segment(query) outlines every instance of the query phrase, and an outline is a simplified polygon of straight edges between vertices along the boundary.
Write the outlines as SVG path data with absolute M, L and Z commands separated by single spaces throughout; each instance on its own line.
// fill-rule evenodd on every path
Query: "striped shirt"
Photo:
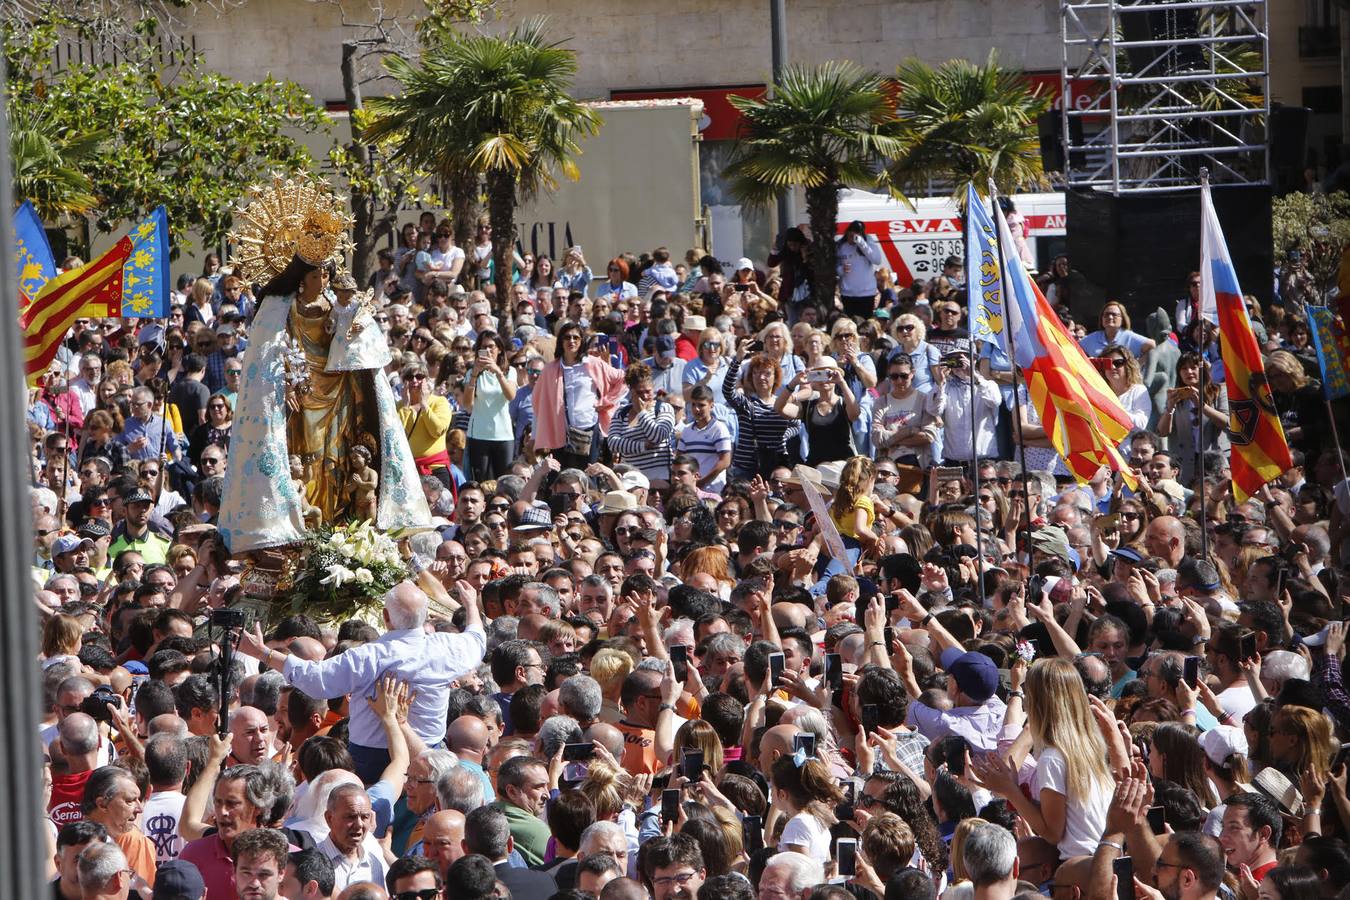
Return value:
M 715 467 L 722 453 L 730 452 L 733 447 L 730 431 L 724 423 L 713 418 L 706 427 L 700 428 L 694 423 L 686 424 L 680 433 L 676 443 L 677 449 L 680 453 L 687 453 L 697 460 L 700 478 Z M 716 479 L 706 485 L 706 489 L 719 494 L 727 481 L 725 469 Z
M 762 449 L 782 454 L 788 430 L 795 431 L 798 423 L 775 410 L 773 401 L 765 402 L 756 396 L 747 394 L 737 387 L 737 380 L 727 377 L 722 384 L 723 398 L 739 417 L 739 432 L 733 452 L 732 469 L 739 473 L 753 474 L 759 471 L 758 451 Z M 739 372 L 741 361 L 739 357 L 733 360 L 732 369 Z M 766 478 L 770 473 L 762 472 Z
M 630 405 L 621 410 L 613 423 L 607 439 L 610 449 L 621 457 L 623 462 L 637 468 L 650 480 L 669 481 L 675 422 L 674 408 L 670 404 L 657 400 L 651 410 L 635 415 L 635 407 Z

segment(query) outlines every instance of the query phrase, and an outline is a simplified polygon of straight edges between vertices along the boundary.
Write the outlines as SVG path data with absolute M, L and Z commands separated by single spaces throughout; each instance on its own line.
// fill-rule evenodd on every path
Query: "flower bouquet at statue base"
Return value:
M 304 613 L 322 622 L 339 622 L 354 618 L 373 623 L 379 623 L 384 597 L 395 585 L 409 576 L 409 570 L 397 548 L 397 536 L 381 531 L 367 520 L 343 525 L 321 524 L 307 532 L 300 548 L 300 555 L 287 590 L 278 593 L 273 606 L 275 618 Z

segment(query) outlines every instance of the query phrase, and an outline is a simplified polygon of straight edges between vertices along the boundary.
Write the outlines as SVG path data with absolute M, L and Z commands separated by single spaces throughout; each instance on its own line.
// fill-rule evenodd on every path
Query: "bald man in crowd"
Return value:
M 463 634 L 425 630 L 430 600 L 418 585 L 403 581 L 385 594 L 383 616 L 386 631 L 377 639 L 328 659 L 313 661 L 268 647 L 259 625 L 241 635 L 240 652 L 261 660 L 265 666 L 281 672 L 289 683 L 313 698 L 332 699 L 350 694 L 348 749 L 353 758 L 358 776 L 367 784 L 375 783 L 390 760 L 385 728 L 368 699 L 375 696 L 377 679 L 391 675 L 409 684 L 413 700 L 407 719 L 409 728 L 431 749 L 444 746 L 451 681 L 477 668 L 484 658 L 487 640 L 477 601 L 464 604 L 466 619 Z
M 447 746 L 459 758 L 459 766 L 474 773 L 483 782 L 486 801 L 493 802 L 496 798 L 490 779 L 484 767 L 484 761 L 488 750 L 489 736 L 488 728 L 483 720 L 475 716 L 462 715 L 451 723 L 446 733 Z

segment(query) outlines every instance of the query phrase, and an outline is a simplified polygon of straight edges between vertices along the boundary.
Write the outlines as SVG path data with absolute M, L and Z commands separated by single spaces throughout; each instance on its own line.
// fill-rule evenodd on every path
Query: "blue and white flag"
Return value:
M 1010 365 L 1004 348 L 1006 321 L 1002 292 L 1003 280 L 997 244 L 997 231 L 972 183 L 968 188 L 966 214 L 966 280 L 968 296 L 969 324 L 972 343 L 980 341 L 988 345 L 991 364 L 995 369 L 1006 369 Z

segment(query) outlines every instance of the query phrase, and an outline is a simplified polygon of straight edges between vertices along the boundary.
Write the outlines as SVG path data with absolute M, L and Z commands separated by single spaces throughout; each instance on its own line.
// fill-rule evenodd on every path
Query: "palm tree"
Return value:
M 105 138 L 103 132 L 92 132 L 80 135 L 60 135 L 39 111 L 26 102 L 14 100 L 9 104 L 10 126 L 10 153 L 13 171 L 13 191 L 16 202 L 31 201 L 40 218 L 50 223 L 81 215 L 98 204 L 92 181 L 82 170 L 82 165 L 97 154 Z
M 580 152 L 579 137 L 596 134 L 602 121 L 594 111 L 568 96 L 576 71 L 575 53 L 548 39 L 547 19 L 533 18 L 503 37 L 449 34 L 425 49 L 419 65 L 394 55 L 386 59 L 386 68 L 403 85 L 399 95 L 368 102 L 373 118 L 363 138 L 395 147 L 394 157 L 463 184 L 466 170 L 484 178 L 493 232 L 493 255 L 498 302 L 505 303 L 512 278 L 516 203 L 556 186 L 555 170 L 574 180 L 580 175 L 574 159 Z
M 914 58 L 901 64 L 897 71 L 899 97 L 897 113 L 901 148 L 887 170 L 892 184 L 901 195 L 927 192 L 932 181 L 952 185 L 952 198 L 963 204 L 967 183 L 973 182 L 982 194 L 991 179 L 1004 195 L 1045 183 L 1039 152 L 1036 118 L 1050 107 L 1051 100 L 1028 87 L 1020 72 L 999 66 L 993 50 L 984 66 L 956 58 L 935 68 Z
M 882 78 L 849 62 L 827 62 L 817 68 L 788 68 L 771 96 L 761 98 L 729 97 L 744 118 L 737 149 L 724 174 L 731 180 L 732 191 L 744 204 L 764 206 L 798 186 L 804 189 L 810 226 L 814 302 L 827 307 L 834 302 L 836 280 L 835 226 L 839 192 L 844 186 L 885 187 L 886 177 L 880 163 L 900 149 L 894 136 L 895 104 Z

